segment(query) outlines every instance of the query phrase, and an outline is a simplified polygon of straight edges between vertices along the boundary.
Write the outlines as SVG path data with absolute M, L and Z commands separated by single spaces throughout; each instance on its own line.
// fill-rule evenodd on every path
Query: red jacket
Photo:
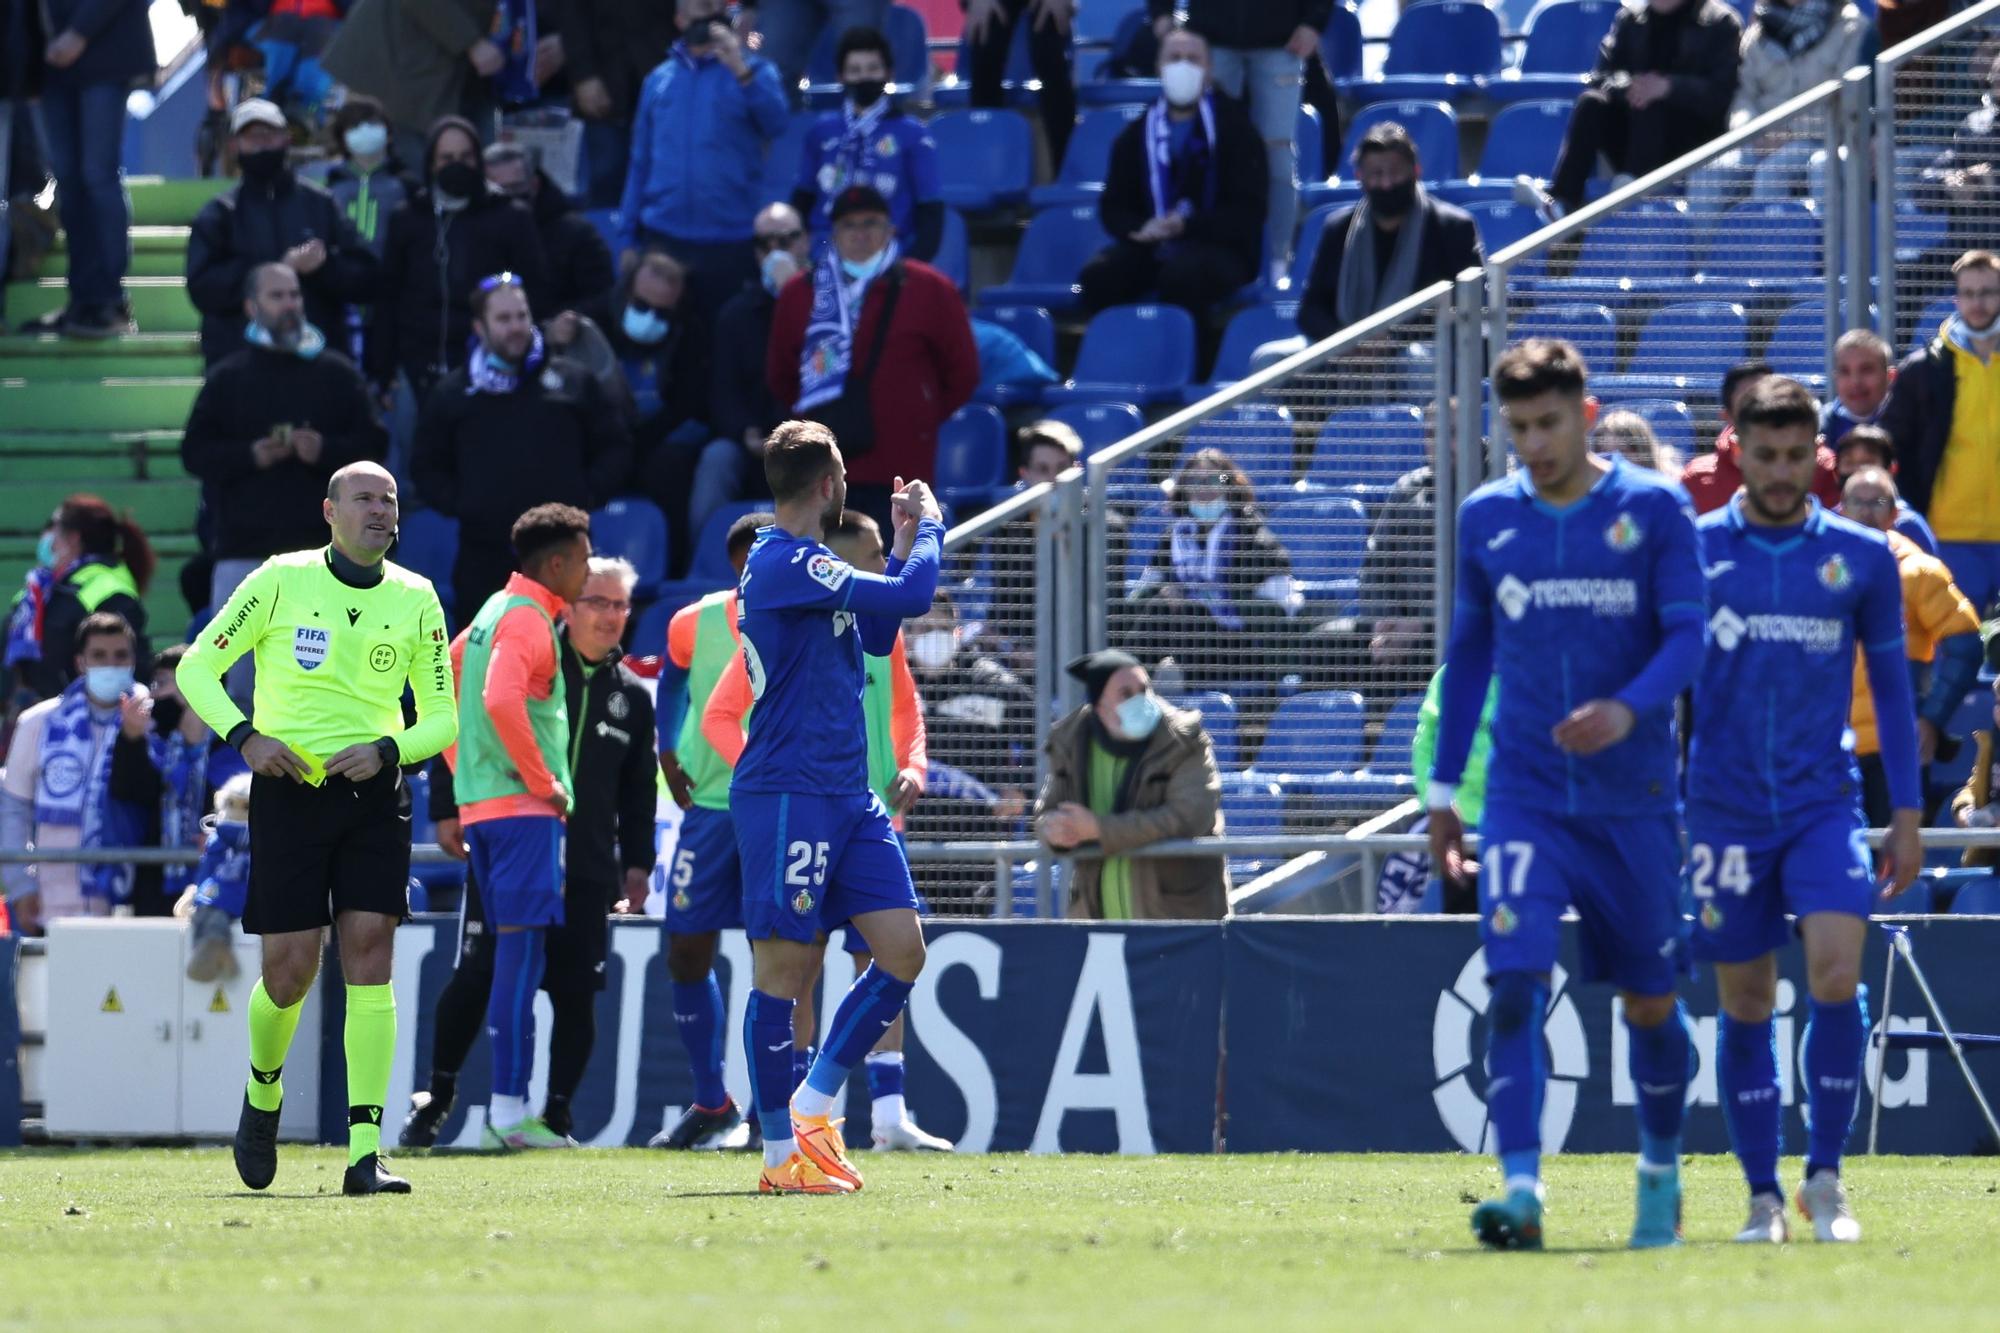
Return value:
M 877 432 L 875 448 L 858 458 L 846 458 L 849 482 L 888 485 L 896 478 L 934 480 L 939 425 L 970 399 L 979 381 L 978 356 L 965 307 L 954 284 L 931 266 L 906 258 L 899 261 L 904 271 L 901 292 L 869 395 Z M 767 381 L 781 412 L 791 416 L 800 391 L 800 361 L 813 294 L 811 269 L 790 280 L 778 296 L 768 348 Z M 853 362 L 857 372 L 867 363 L 888 284 L 879 279 L 869 283 L 853 339 Z
M 1696 457 L 1685 465 L 1681 480 L 1691 499 L 1697 515 L 1705 514 L 1723 507 L 1742 485 L 1742 474 L 1738 456 L 1738 445 L 1733 428 L 1727 427 L 1718 435 L 1713 453 Z M 1817 446 L 1812 492 L 1828 510 L 1837 510 L 1841 501 L 1841 486 L 1834 452 L 1822 443 Z

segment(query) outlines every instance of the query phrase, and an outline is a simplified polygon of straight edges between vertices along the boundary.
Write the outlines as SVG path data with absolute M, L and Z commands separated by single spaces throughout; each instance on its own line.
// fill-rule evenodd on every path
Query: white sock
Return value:
M 796 1144 L 794 1138 L 788 1137 L 782 1140 L 774 1140 L 767 1138 L 764 1142 L 765 1167 L 782 1167 L 796 1151 Z
M 804 1117 L 818 1117 L 827 1115 L 832 1108 L 832 1097 L 815 1089 L 808 1083 L 802 1083 L 792 1098 L 791 1107 L 794 1112 Z
M 903 1094 L 891 1094 L 873 1099 L 871 1106 L 871 1116 L 874 1127 L 881 1129 L 900 1124 L 908 1117 Z
M 1516 1176 L 1506 1178 L 1503 1188 L 1504 1193 L 1510 1195 L 1516 1192 L 1530 1192 L 1540 1199 L 1544 1198 L 1543 1184 L 1538 1178 L 1531 1176 Z
M 497 1129 L 509 1129 L 523 1122 L 527 1117 L 526 1097 L 520 1096 L 509 1096 L 494 1094 L 489 1105 L 488 1122 Z

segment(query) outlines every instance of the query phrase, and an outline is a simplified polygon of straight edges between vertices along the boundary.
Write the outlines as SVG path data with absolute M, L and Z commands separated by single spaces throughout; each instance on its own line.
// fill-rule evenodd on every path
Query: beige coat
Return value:
M 1981 728 L 1974 733 L 1976 754 L 1967 782 L 1952 798 L 1951 807 L 1956 823 L 1967 811 L 1987 805 L 1993 798 L 1993 769 L 1995 757 L 1995 731 Z M 1966 867 L 1992 867 L 2000 864 L 2000 854 L 1989 848 L 1966 848 L 1960 861 Z
M 1837 79 L 1858 62 L 1860 47 L 1872 23 L 1851 3 L 1841 8 L 1824 37 L 1814 46 L 1794 57 L 1775 43 L 1763 40 L 1761 25 L 1752 23 L 1743 35 L 1738 86 L 1731 110 L 1732 123 L 1756 117 L 1830 79 Z
M 1223 834 L 1220 779 L 1212 745 L 1197 714 L 1162 705 L 1163 717 L 1147 748 L 1130 767 L 1115 813 L 1099 816 L 1100 852 L 1115 856 L 1155 842 Z M 1226 861 L 1221 858 L 1133 859 L 1130 872 L 1134 917 L 1145 919 L 1219 919 L 1227 913 L 1229 884 Z M 1090 732 L 1087 723 L 1092 711 L 1088 704 L 1057 723 L 1047 739 L 1048 776 L 1036 808 L 1036 831 L 1046 846 L 1045 816 L 1066 801 L 1088 806 Z M 1103 915 L 1099 890 L 1102 862 L 1097 856 L 1080 856 L 1074 861 L 1068 915 L 1095 920 Z

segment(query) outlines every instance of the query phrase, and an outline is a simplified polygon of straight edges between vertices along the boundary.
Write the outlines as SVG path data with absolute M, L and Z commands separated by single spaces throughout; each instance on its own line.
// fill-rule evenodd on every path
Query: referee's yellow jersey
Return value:
M 424 578 L 385 560 L 382 581 L 367 589 L 348 586 L 332 573 L 328 547 L 273 556 L 244 580 L 185 655 L 176 674 L 184 699 L 218 734 L 226 736 L 245 719 L 221 683 L 229 667 L 246 651 L 255 653 L 254 730 L 281 741 L 305 760 L 314 786 L 324 781 L 324 761 L 347 746 L 393 737 L 402 764 L 416 763 L 441 753 L 457 738 L 457 711 L 444 616 L 434 588 Z M 415 696 L 418 721 L 405 731 L 400 699 L 406 679 Z

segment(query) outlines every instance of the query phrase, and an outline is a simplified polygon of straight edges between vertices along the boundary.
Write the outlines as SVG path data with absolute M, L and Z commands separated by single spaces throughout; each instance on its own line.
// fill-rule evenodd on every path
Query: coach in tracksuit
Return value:
M 604 988 L 610 911 L 621 899 L 635 908 L 643 900 L 655 859 L 654 820 L 658 778 L 653 699 L 638 676 L 622 663 L 620 647 L 637 573 L 625 560 L 598 557 L 591 560 L 590 577 L 559 632 L 575 791 L 567 822 L 564 923 L 549 930 L 543 988 L 553 1008 L 545 1125 L 557 1135 L 569 1136 L 572 1122 L 571 1102 L 594 1045 L 596 994 Z M 431 1147 L 452 1105 L 459 1068 L 483 1025 L 492 982 L 494 935 L 486 929 L 477 885 L 468 877 L 458 967 L 437 1002 L 431 1088 L 415 1093 L 402 1136 L 403 1147 Z M 462 860 L 464 851 L 450 772 L 442 761 L 433 765 L 430 806 L 440 844 Z

